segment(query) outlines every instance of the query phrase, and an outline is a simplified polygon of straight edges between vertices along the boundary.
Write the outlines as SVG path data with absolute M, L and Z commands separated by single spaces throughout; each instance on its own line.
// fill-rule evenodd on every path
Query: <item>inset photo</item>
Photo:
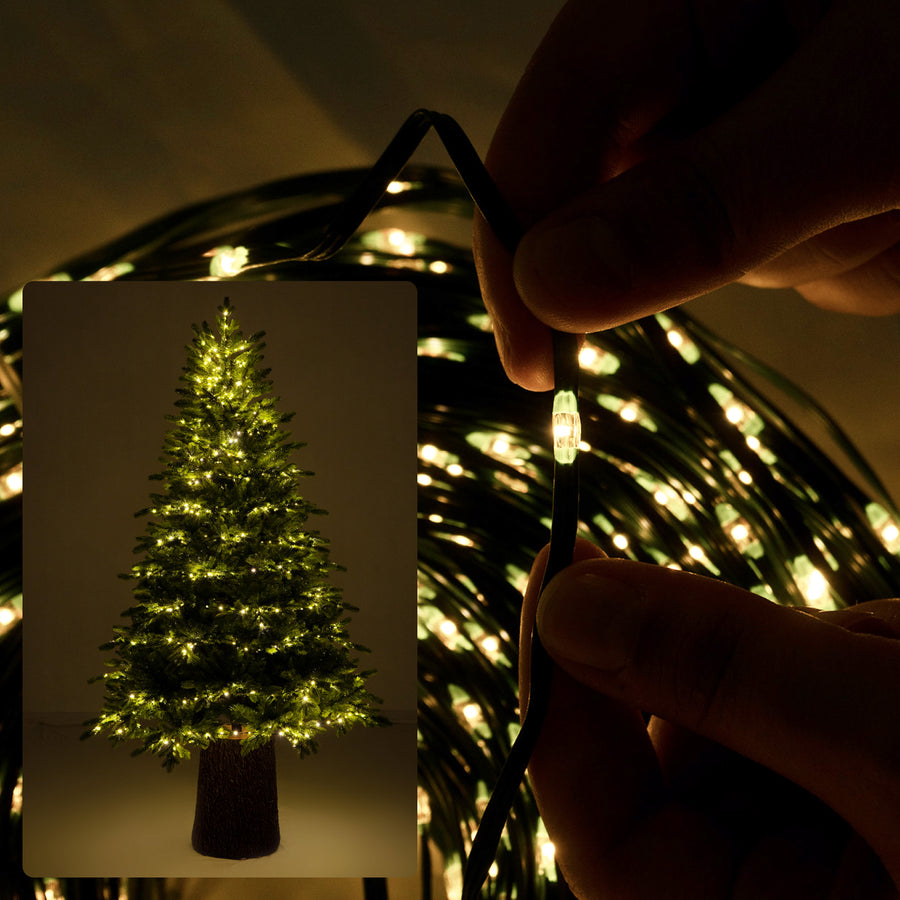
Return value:
M 380 282 L 211 283 L 30 283 L 24 291 L 24 334 L 30 360 L 28 461 L 30 486 L 24 513 L 24 582 L 30 613 L 24 640 L 24 770 L 28 780 L 28 814 L 24 819 L 24 870 L 35 877 L 376 877 L 412 875 L 416 867 L 416 292 L 413 284 Z

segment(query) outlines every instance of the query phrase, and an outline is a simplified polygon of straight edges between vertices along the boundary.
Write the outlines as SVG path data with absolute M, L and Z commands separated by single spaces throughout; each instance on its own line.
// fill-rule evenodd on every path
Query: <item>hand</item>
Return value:
M 875 601 L 834 613 L 784 608 L 723 582 L 628 560 L 608 559 L 588 542 L 579 541 L 574 564 L 555 577 L 537 603 L 546 551 L 537 559 L 525 598 L 522 635 L 529 635 L 536 614 L 540 636 L 554 660 L 550 708 L 528 770 L 559 863 L 577 897 L 594 900 L 825 900 L 896 898 L 900 877 L 900 621 L 900 600 Z M 524 640 L 519 661 L 522 697 L 528 697 L 528 642 Z
M 481 221 L 476 222 L 475 250 L 482 287 L 506 370 L 513 380 L 536 391 L 553 386 L 549 327 L 578 333 L 605 329 L 678 304 L 736 279 L 757 286 L 792 287 L 822 307 L 872 314 L 900 311 L 900 119 L 897 90 L 900 79 L 900 20 L 894 0 L 724 0 L 715 3 L 569 0 L 540 45 L 503 116 L 488 153 L 487 167 L 528 230 L 513 260 Z

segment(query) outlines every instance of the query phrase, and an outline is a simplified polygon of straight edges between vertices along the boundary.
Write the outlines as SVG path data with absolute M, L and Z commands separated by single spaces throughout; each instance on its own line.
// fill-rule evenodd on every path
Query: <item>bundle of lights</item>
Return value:
M 547 542 L 554 458 L 548 397 L 522 391 L 507 380 L 498 362 L 468 243 L 472 204 L 464 179 L 450 171 L 407 165 L 388 185 L 376 209 L 336 254 L 322 261 L 297 260 L 328 230 L 366 173 L 345 170 L 282 181 L 176 212 L 64 267 L 53 278 L 78 280 L 242 280 L 397 279 L 416 283 L 419 298 L 418 547 L 419 795 L 418 818 L 421 837 L 441 854 L 447 897 L 460 897 L 463 868 L 477 825 L 519 727 L 515 663 L 522 588 L 535 554 Z M 609 554 L 719 577 L 782 604 L 835 608 L 895 594 L 900 571 L 900 518 L 877 480 L 834 424 L 797 389 L 678 310 L 589 337 L 580 352 L 581 490 L 578 531 Z M 551 846 L 527 786 L 519 791 L 481 895 L 494 898 L 561 897 Z M 769 397 L 784 391 L 811 416 L 822 420 L 856 467 L 853 481 L 778 410 Z M 8 496 L 0 505 L 4 548 L 18 540 L 18 496 Z M 2 447 L 19 447 L 21 420 L 9 404 L 1 410 L 0 428 L 13 427 Z M 16 593 L 20 574 L 11 555 L 2 574 L 6 602 Z M 3 792 L 7 802 L 19 768 L 7 745 Z M 6 299 L 7 328 L 18 334 L 21 295 Z M 20 462 L 16 452 L 2 458 L 6 479 Z M 4 671 L 17 639 L 4 636 Z M 432 896 L 424 872 L 422 896 Z

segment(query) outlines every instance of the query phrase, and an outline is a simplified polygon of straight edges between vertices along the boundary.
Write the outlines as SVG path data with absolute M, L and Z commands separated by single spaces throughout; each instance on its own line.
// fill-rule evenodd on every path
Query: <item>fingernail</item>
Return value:
M 628 663 L 633 657 L 641 626 L 638 592 L 631 585 L 589 573 L 571 576 L 564 572 L 550 582 L 540 599 L 537 614 L 538 630 L 544 644 L 552 655 L 608 671 L 618 670 Z
M 530 296 L 540 299 L 554 295 L 576 298 L 588 296 L 599 298 L 622 293 L 628 289 L 630 282 L 627 263 L 622 242 L 608 223 L 598 217 L 586 217 L 571 220 L 555 227 L 530 233 L 524 238 L 516 258 L 517 279 L 527 304 Z

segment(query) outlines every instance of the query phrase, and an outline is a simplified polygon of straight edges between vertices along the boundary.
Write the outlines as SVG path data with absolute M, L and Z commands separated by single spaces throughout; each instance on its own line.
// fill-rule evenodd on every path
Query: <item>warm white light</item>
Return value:
M 11 624 L 17 617 L 15 611 L 6 605 L 5 607 L 0 608 L 0 628 L 3 628 Z
M 412 255 L 415 251 L 415 243 L 407 234 L 404 230 L 396 228 L 387 230 L 386 237 L 387 241 L 391 248 L 402 255 Z
M 11 423 L 4 423 L 0 428 L 0 436 L 7 437 L 15 433 L 16 427 Z
M 496 438 L 491 447 L 493 453 L 502 456 L 509 452 L 510 448 L 509 442 L 505 439 L 501 438 Z
M 806 599 L 813 603 L 822 599 L 825 595 L 828 589 L 828 584 L 822 573 L 818 569 L 813 569 L 808 578 L 805 591 Z
M 487 636 L 482 640 L 481 645 L 484 650 L 489 654 L 493 654 L 499 652 L 500 646 L 500 640 L 495 636 Z
M 456 634 L 458 630 L 456 625 L 452 620 L 446 619 L 440 623 L 439 628 L 440 632 L 446 636 L 450 637 Z
M 733 424 L 737 424 L 744 418 L 744 410 L 740 405 L 734 404 L 726 408 L 725 415 L 727 420 Z
M 429 444 L 424 446 L 421 451 L 421 456 L 424 460 L 431 461 L 436 458 L 438 451 L 437 447 Z
M 481 710 L 477 703 L 467 703 L 462 710 L 463 715 L 470 724 L 476 724 L 481 717 Z
M 23 488 L 23 474 L 22 463 L 18 465 L 5 474 L 0 480 L 0 499 L 4 499 L 21 493 Z
M 738 478 L 743 484 L 747 485 L 751 484 L 753 480 L 751 474 L 745 470 L 741 470 L 738 474 Z
M 419 473 L 417 476 L 417 483 L 422 486 L 428 486 L 432 484 L 432 477 L 424 473 Z
M 669 498 L 669 496 L 664 490 L 660 489 L 654 493 L 654 498 L 657 503 L 661 505 L 667 505 Z
M 758 451 L 761 446 L 761 442 L 757 437 L 753 435 L 748 435 L 746 439 L 747 446 L 754 451 Z
M 703 560 L 705 554 L 702 548 L 696 545 L 692 545 L 688 550 L 689 555 L 695 560 L 699 561 Z
M 579 353 L 578 360 L 580 365 L 584 367 L 589 367 L 595 363 L 599 355 L 597 349 L 591 346 L 584 346 Z
M 620 410 L 619 414 L 622 419 L 629 422 L 633 422 L 637 420 L 638 416 L 638 408 L 633 404 L 626 404 Z
M 232 277 L 240 273 L 247 262 L 249 253 L 246 247 L 221 246 L 209 251 L 206 256 L 211 257 L 210 266 L 210 275 L 214 277 Z
M 456 463 L 454 463 L 447 466 L 447 471 L 450 475 L 455 477 L 463 474 L 463 467 Z
M 676 348 L 680 347 L 684 341 L 684 336 L 680 331 L 673 329 L 667 330 L 667 339 L 672 346 Z
M 446 274 L 449 270 L 449 266 L 445 261 L 439 260 L 433 260 L 428 267 L 430 271 L 436 274 Z
M 629 541 L 626 535 L 622 534 L 617 534 L 613 536 L 612 541 L 615 547 L 620 550 L 625 550 L 629 545 Z
M 900 529 L 896 524 L 890 523 L 884 527 L 881 533 L 882 538 L 886 543 L 891 543 L 900 538 Z
M 732 528 L 731 535 L 734 540 L 738 542 L 744 542 L 749 536 L 749 530 L 747 526 L 741 523 L 739 523 Z

